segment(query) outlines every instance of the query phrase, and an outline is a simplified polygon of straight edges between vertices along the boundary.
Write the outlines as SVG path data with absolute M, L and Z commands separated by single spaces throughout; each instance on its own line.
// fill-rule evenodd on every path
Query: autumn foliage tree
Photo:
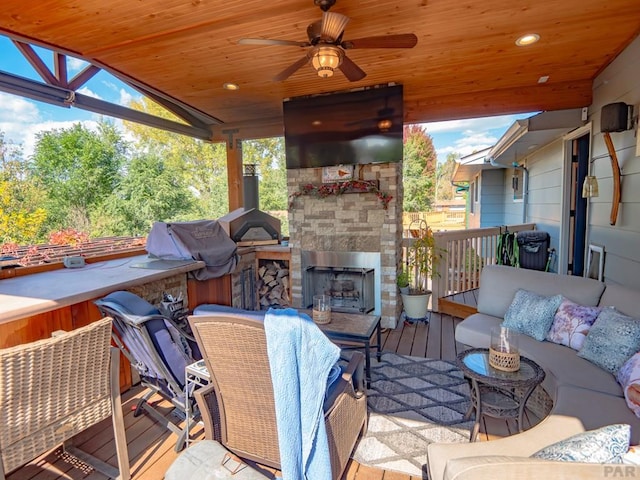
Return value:
M 435 197 L 436 171 L 437 155 L 430 135 L 419 125 L 405 125 L 404 130 L 403 180 L 404 195 L 403 210 L 407 212 L 429 211 Z

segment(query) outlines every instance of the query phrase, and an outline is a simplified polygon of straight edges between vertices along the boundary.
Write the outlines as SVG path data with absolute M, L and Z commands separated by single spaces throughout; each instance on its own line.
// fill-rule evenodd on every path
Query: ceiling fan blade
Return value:
M 348 80 L 352 82 L 356 81 L 361 80 L 366 77 L 366 73 L 351 60 L 345 55 L 339 68 Z
M 366 37 L 364 38 L 349 40 L 342 42 L 341 46 L 346 49 L 355 48 L 413 48 L 417 43 L 417 35 L 410 33 L 412 34 L 399 34 L 383 36 Z
M 236 42 L 240 45 L 269 45 L 292 46 L 305 47 L 310 46 L 309 42 L 303 42 L 286 40 L 270 39 L 248 38 L 243 38 Z
M 342 34 L 346 26 L 350 19 L 346 16 L 341 14 L 327 11 L 328 12 L 323 12 L 322 20 L 321 33 L 322 38 L 334 41 L 338 39 Z
M 302 67 L 309 62 L 309 57 L 305 56 L 300 59 L 288 67 L 273 78 L 274 81 L 284 81 L 290 76 Z

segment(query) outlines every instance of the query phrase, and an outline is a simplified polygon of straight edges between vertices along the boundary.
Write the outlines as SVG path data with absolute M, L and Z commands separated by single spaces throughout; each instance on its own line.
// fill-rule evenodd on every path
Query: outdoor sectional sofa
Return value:
M 536 361 L 547 373 L 542 386 L 553 402 L 550 414 L 537 425 L 527 431 L 497 440 L 462 444 L 435 443 L 428 446 L 428 464 L 430 480 L 451 480 L 509 478 L 602 478 L 626 472 L 626 466 L 550 461 L 528 457 L 540 449 L 578 433 L 612 424 L 631 424 L 631 445 L 640 444 L 640 420 L 627 406 L 622 389 L 613 375 L 578 355 L 572 348 L 547 341 L 539 341 L 526 335 L 520 335 L 520 354 Z M 590 306 L 613 306 L 623 314 L 637 317 L 640 300 L 640 292 L 617 285 L 607 285 L 592 279 L 493 265 L 484 268 L 482 273 L 476 314 L 471 315 L 458 325 L 455 335 L 457 341 L 470 347 L 489 348 L 491 328 L 500 325 L 518 289 L 523 289 L 547 296 L 560 294 L 578 304 Z M 640 475 L 640 469 L 634 469 L 633 474 Z

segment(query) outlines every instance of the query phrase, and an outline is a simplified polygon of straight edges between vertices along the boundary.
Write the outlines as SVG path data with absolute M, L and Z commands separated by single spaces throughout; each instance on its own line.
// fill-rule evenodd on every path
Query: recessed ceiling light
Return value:
M 322 121 L 320 120 L 315 120 L 310 123 L 314 126 L 318 126 L 322 125 Z
M 525 46 L 533 44 L 539 41 L 540 37 L 538 34 L 532 33 L 530 34 L 526 34 L 518 38 L 515 43 L 519 46 Z
M 547 75 L 539 77 L 538 82 L 540 84 L 546 83 L 549 79 L 549 77 L 550 76 Z
M 236 91 L 234 90 L 239 90 L 239 85 L 234 83 L 227 82 L 223 84 L 223 88 L 227 90 Z

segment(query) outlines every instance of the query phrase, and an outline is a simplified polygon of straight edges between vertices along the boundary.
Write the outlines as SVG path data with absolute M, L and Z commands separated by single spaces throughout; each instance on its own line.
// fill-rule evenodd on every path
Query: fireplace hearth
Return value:
M 330 296 L 332 310 L 347 313 L 369 313 L 380 314 L 380 254 L 375 252 L 336 252 L 302 251 L 303 301 L 303 307 L 311 308 L 314 295 L 324 294 Z

